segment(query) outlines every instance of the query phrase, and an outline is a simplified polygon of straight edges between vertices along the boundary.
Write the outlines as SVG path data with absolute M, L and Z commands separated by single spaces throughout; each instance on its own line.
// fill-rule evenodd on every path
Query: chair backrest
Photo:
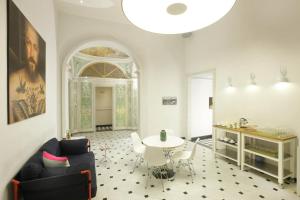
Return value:
M 194 144 L 192 149 L 191 158 L 189 159 L 194 159 L 195 154 L 196 152 L 197 144 L 200 140 L 200 138 L 197 138 L 197 139 Z
M 146 146 L 145 152 L 144 155 L 144 159 L 148 164 L 150 166 L 161 166 L 167 163 L 167 158 L 165 156 L 165 152 L 164 154 L 163 148 L 154 147 Z
M 134 133 L 131 133 L 131 138 L 134 146 L 139 145 L 142 143 L 142 142 L 139 136 L 136 132 L 132 132 Z

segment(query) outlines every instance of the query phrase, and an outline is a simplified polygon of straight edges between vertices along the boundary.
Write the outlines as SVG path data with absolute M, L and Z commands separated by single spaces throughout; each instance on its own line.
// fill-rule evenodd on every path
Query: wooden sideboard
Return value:
M 290 134 L 280 134 L 278 135 L 247 128 L 231 128 L 215 125 L 213 133 L 213 149 L 216 156 L 221 156 L 236 162 L 238 166 L 240 166 L 242 171 L 247 167 L 258 171 L 273 177 L 277 179 L 280 186 L 283 186 L 284 179 L 289 178 L 295 178 L 296 174 L 296 146 L 297 136 Z M 229 138 L 229 140 L 225 142 L 223 138 Z M 235 143 L 231 143 L 228 141 L 235 141 Z

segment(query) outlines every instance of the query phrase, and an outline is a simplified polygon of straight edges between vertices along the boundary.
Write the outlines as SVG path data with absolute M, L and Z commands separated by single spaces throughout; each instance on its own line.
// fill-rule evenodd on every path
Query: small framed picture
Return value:
M 162 105 L 177 105 L 177 97 L 162 97 Z
M 213 109 L 213 97 L 209 97 L 209 109 Z

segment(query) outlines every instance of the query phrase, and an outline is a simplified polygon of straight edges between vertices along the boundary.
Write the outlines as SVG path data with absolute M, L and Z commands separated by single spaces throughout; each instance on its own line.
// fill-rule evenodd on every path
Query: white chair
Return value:
M 142 163 L 143 159 L 143 155 L 145 151 L 145 145 L 143 145 L 141 140 L 139 136 L 136 132 L 132 132 L 134 133 L 131 133 L 131 136 L 133 144 L 133 149 L 136 154 L 136 159 L 132 173 L 135 171 L 135 167 L 136 168 Z
M 146 149 L 144 155 L 144 160 L 147 164 L 147 175 L 146 184 L 145 188 L 147 189 L 148 185 L 148 181 L 149 177 L 151 179 L 153 173 L 157 175 L 161 180 L 162 187 L 164 193 L 164 185 L 163 180 L 164 178 L 168 178 L 168 171 L 167 164 L 169 163 L 169 159 L 167 159 L 164 152 L 162 148 L 152 147 L 146 146 Z
M 173 158 L 174 155 L 178 153 L 186 150 L 188 145 L 189 140 L 186 138 L 185 137 L 184 144 L 178 147 L 173 148 L 169 151 L 169 155 L 172 166 L 173 169 L 173 167 L 175 162 Z
M 191 178 L 193 184 L 193 176 L 196 175 L 193 164 L 192 162 L 195 156 L 197 144 L 199 142 L 200 138 L 198 138 L 195 142 L 193 146 L 191 151 L 187 150 L 175 153 L 172 158 L 173 160 L 178 162 L 177 168 L 179 169 L 182 166 L 187 166 L 189 169 Z

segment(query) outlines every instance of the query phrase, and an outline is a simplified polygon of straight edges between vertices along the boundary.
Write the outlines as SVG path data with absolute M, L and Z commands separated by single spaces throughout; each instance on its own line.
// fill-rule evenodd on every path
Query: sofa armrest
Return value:
M 83 170 L 79 173 L 61 176 L 50 177 L 44 178 L 28 181 L 20 182 L 16 180 L 13 180 L 14 200 L 18 200 L 22 197 L 29 200 L 54 200 L 52 199 L 59 200 L 63 200 L 67 199 L 78 200 L 88 199 L 91 200 L 91 192 L 92 188 L 91 183 L 91 174 L 90 170 Z
M 64 155 L 76 155 L 85 153 L 89 152 L 89 145 L 90 143 L 88 139 L 79 139 L 75 140 L 64 140 L 60 141 L 60 148 L 63 156 Z

